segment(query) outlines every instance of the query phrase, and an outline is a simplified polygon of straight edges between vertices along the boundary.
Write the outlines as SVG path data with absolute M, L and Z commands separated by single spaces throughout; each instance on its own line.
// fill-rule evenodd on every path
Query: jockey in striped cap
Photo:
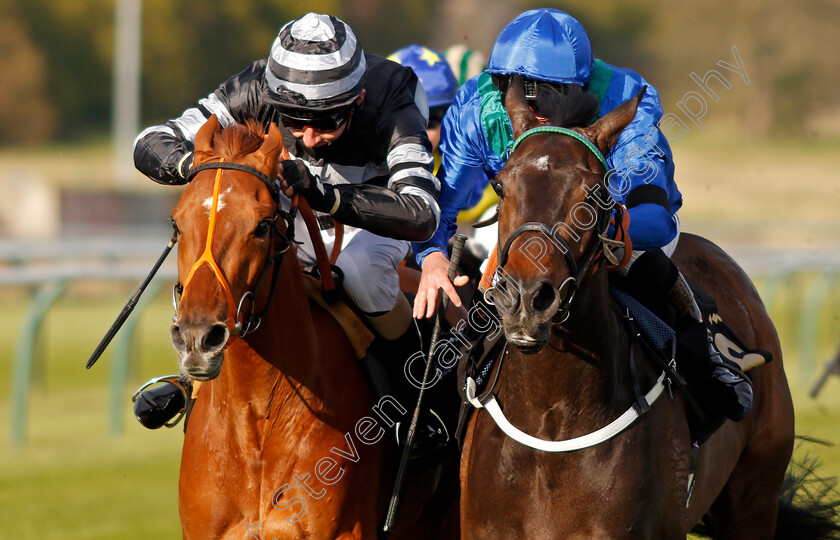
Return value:
M 364 53 L 355 35 L 349 27 L 335 17 L 310 13 L 298 20 L 290 22 L 283 26 L 273 44 L 266 68 L 267 100 L 282 109 L 284 117 L 293 118 L 302 122 L 345 111 L 352 107 L 363 91 L 367 66 Z
M 157 183 L 184 184 L 192 161 L 193 143 L 197 131 L 211 115 L 216 115 L 222 126 L 252 118 L 266 125 L 278 123 L 292 159 L 281 162 L 277 171 L 287 196 L 300 193 L 317 213 L 328 252 L 333 246 L 333 218 L 345 225 L 344 247 L 336 262 L 344 274 L 343 286 L 348 296 L 366 316 L 379 337 L 374 345 L 385 368 L 392 372 L 395 386 L 402 386 L 406 394 L 399 400 L 406 404 L 416 400 L 416 389 L 407 382 L 402 367 L 420 347 L 408 302 L 400 291 L 397 267 L 410 251 L 409 241 L 427 241 L 438 226 L 440 214 L 437 198 L 441 186 L 433 173 L 432 147 L 426 132 L 429 111 L 426 95 L 413 70 L 376 55 L 366 54 L 351 28 L 335 16 L 309 13 L 282 26 L 266 58 L 258 59 L 176 118 L 143 131 L 136 140 L 134 155 L 137 168 Z M 302 221 L 297 224 L 298 255 L 305 264 L 315 264 L 314 250 Z

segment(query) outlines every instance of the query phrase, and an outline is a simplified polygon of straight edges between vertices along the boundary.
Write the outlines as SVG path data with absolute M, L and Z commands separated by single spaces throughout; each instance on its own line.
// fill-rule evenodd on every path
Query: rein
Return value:
M 173 291 L 173 303 L 175 299 L 175 292 L 181 292 L 181 301 L 187 293 L 187 289 L 197 269 L 205 264 L 209 265 L 222 288 L 228 305 L 228 316 L 227 325 L 230 331 L 230 336 L 225 348 L 229 346 L 236 337 L 243 337 L 258 328 L 264 315 L 270 306 L 285 253 L 289 250 L 291 242 L 287 236 L 279 232 L 276 221 L 278 216 L 283 217 L 287 224 L 287 231 L 290 237 L 294 236 L 293 220 L 276 205 L 273 220 L 273 225 L 269 230 L 268 255 L 261 274 L 253 290 L 246 291 L 236 304 L 229 283 L 211 252 L 215 233 L 218 201 L 221 187 L 221 177 L 224 169 L 238 170 L 249 173 L 266 183 L 269 188 L 273 201 L 279 203 L 279 191 L 270 189 L 274 184 L 267 175 L 249 166 L 226 162 L 222 159 L 218 162 L 213 162 L 202 164 L 191 169 L 187 179 L 192 180 L 197 173 L 209 169 L 216 170 L 205 251 L 193 265 L 183 286 L 177 283 Z M 273 269 L 268 301 L 262 311 L 256 316 L 253 312 L 253 303 L 256 293 L 261 287 L 270 266 Z M 252 304 L 252 310 L 243 324 L 242 307 L 250 296 Z M 283 247 L 274 254 L 270 254 L 274 246 L 275 235 L 283 241 Z

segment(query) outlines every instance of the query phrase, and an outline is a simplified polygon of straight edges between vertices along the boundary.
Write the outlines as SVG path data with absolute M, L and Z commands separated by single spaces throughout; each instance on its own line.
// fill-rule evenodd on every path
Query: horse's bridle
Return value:
M 614 207 L 604 208 L 602 204 L 594 203 L 597 210 L 594 226 L 597 227 L 597 234 L 587 247 L 582 263 L 579 265 L 572 254 L 571 249 L 566 239 L 557 232 L 555 228 L 541 222 L 527 222 L 518 227 L 507 239 L 500 251 L 495 285 L 485 290 L 485 298 L 489 303 L 493 303 L 494 289 L 505 283 L 506 279 L 500 271 L 506 264 L 513 242 L 521 235 L 528 232 L 537 232 L 545 234 L 564 254 L 571 275 L 558 286 L 558 290 L 563 297 L 556 314 L 554 324 L 562 325 L 569 317 L 571 304 L 580 283 L 601 253 L 601 248 L 605 252 L 610 250 L 606 246 L 616 247 L 616 243 L 605 236 L 610 223 L 610 216 Z M 604 157 L 594 144 L 582 135 L 570 129 L 553 126 L 539 126 L 525 132 L 518 137 L 510 149 L 509 156 L 527 138 L 533 135 L 543 133 L 555 133 L 571 137 L 582 143 L 595 155 L 607 171 L 608 166 Z M 585 200 L 587 203 L 593 196 L 594 191 L 589 191 Z
M 484 394 L 477 396 L 477 383 L 472 377 L 466 376 L 464 392 L 467 402 L 477 409 L 485 408 L 495 423 L 507 436 L 528 447 L 547 452 L 571 452 L 598 445 L 620 434 L 642 416 L 659 397 L 670 380 L 664 369 L 649 392 L 643 395 L 637 389 L 636 400 L 624 413 L 607 425 L 591 433 L 562 441 L 546 440 L 532 436 L 520 430 L 508 421 L 492 389 L 501 372 L 501 364 L 505 355 L 504 351 L 495 369 L 495 379 Z M 498 283 L 485 292 L 485 298 L 492 304 L 492 298 L 487 298 L 488 293 L 504 281 L 504 275 L 498 272 L 505 265 L 513 241 L 519 236 L 527 232 L 540 232 L 546 234 L 563 250 L 571 275 L 557 288 L 561 291 L 568 282 L 568 291 L 557 312 L 561 318 L 553 323 L 558 326 L 568 319 L 570 306 L 580 282 L 601 254 L 617 268 L 627 264 L 632 247 L 626 232 L 627 221 L 622 226 L 619 220 L 629 220 L 622 205 L 616 205 L 621 211 L 616 218 L 616 230 L 621 226 L 625 236 L 622 242 L 606 237 L 613 207 L 604 208 L 596 203 L 598 210 L 594 225 L 599 228 L 597 238 L 593 238 L 586 250 L 582 264 L 578 265 L 566 240 L 545 223 L 537 222 L 527 222 L 516 229 L 506 241 L 501 251 L 496 275 Z M 578 133 L 566 128 L 542 126 L 526 131 L 517 139 L 511 149 L 511 154 L 526 137 L 539 133 L 556 133 L 573 137 L 587 146 L 608 171 L 607 164 L 599 150 L 587 139 Z M 620 264 L 609 248 L 623 246 L 626 251 Z M 633 341 L 631 341 L 629 354 L 631 365 L 633 361 Z M 591 190 L 585 200 L 592 198 Z
M 188 181 L 192 180 L 198 172 L 209 169 L 216 169 L 216 173 L 208 229 L 207 239 L 204 252 L 193 265 L 183 286 L 179 283 L 173 287 L 173 300 L 177 317 L 178 303 L 175 295 L 180 293 L 182 301 L 193 276 L 198 268 L 205 264 L 209 265 L 214 273 L 224 292 L 228 306 L 228 316 L 227 325 L 231 333 L 226 348 L 236 336 L 243 337 L 258 328 L 264 315 L 270 306 L 285 253 L 289 250 L 294 233 L 294 216 L 280 208 L 279 184 L 257 169 L 241 164 L 225 162 L 222 158 L 219 162 L 206 163 L 192 168 L 187 177 Z M 212 251 L 221 181 L 221 176 L 224 168 L 246 172 L 262 180 L 268 188 L 275 203 L 272 224 L 269 230 L 268 253 L 260 276 L 252 290 L 247 290 L 236 304 L 228 281 L 215 260 Z M 254 300 L 268 272 L 269 267 L 273 268 L 268 300 L 264 307 L 258 314 L 254 314 Z M 251 300 L 251 310 L 246 318 L 242 312 L 243 305 L 249 296 Z M 286 234 L 281 233 L 277 224 L 277 217 L 282 217 L 286 223 Z M 281 248 L 272 254 L 277 237 L 283 242 Z

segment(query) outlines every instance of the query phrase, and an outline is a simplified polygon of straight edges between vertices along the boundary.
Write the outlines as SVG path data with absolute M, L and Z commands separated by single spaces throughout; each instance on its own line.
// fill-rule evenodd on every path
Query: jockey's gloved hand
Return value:
M 281 161 L 283 179 L 294 194 L 298 194 L 304 197 L 313 210 L 332 214 L 338 209 L 336 188 L 331 185 L 322 183 L 319 177 L 312 174 L 304 164 L 302 160 L 293 159 Z

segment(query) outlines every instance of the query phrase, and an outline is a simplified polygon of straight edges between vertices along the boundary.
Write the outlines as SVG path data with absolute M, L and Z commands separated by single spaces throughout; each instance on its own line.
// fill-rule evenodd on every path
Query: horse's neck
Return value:
M 300 267 L 296 258 L 289 256 L 281 268 L 274 296 L 259 329 L 245 338 L 233 343 L 226 353 L 223 368 L 213 393 L 215 407 L 226 412 L 241 408 L 257 419 L 277 416 L 281 414 L 296 414 L 298 409 L 308 407 L 307 402 L 321 385 L 321 379 L 327 371 L 323 367 L 308 301 L 304 289 Z M 263 302 L 267 301 L 268 283 L 262 285 L 266 291 L 259 295 Z M 262 303 L 258 300 L 256 309 L 261 309 Z M 237 417 L 242 411 L 232 413 Z
M 605 271 L 600 271 L 578 291 L 573 304 L 570 318 L 559 329 L 555 329 L 549 342 L 540 352 L 532 355 L 525 355 L 510 347 L 502 380 L 508 400 L 515 399 L 535 412 L 555 411 L 573 423 L 577 420 L 584 422 L 587 413 L 598 417 L 608 417 L 626 407 L 626 390 L 629 386 L 627 359 L 630 345 L 620 320 L 612 309 Z

